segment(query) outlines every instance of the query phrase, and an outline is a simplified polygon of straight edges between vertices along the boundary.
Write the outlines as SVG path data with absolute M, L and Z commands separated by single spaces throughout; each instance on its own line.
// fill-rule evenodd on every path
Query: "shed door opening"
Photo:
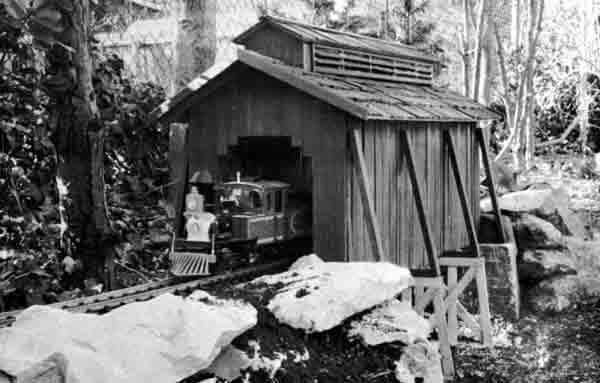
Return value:
M 239 171 L 243 180 L 251 181 L 264 180 L 285 182 L 291 186 L 286 199 L 276 191 L 267 197 L 267 210 L 275 212 L 282 212 L 285 204 L 285 210 L 292 210 L 297 209 L 310 213 L 295 217 L 298 227 L 312 226 L 311 222 L 303 222 L 307 220 L 312 221 L 312 165 L 311 157 L 304 155 L 300 147 L 292 145 L 292 139 L 288 136 L 254 136 L 250 137 L 240 137 L 237 144 L 229 147 L 227 153 L 219 157 L 219 170 L 221 181 L 227 182 L 235 180 Z
M 240 137 L 237 144 L 229 147 L 225 155 L 220 156 L 219 170 L 222 181 L 230 181 L 235 180 L 237 171 L 241 174 L 242 178 L 249 180 L 269 180 L 286 182 L 291 185 L 292 190 L 296 193 L 310 195 L 312 188 L 312 165 L 310 157 L 303 155 L 301 147 L 293 146 L 291 136 L 259 136 L 257 137 Z

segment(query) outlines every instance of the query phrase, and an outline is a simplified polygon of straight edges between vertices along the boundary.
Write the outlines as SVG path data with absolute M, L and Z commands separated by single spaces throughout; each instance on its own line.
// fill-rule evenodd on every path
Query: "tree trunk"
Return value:
M 528 166 L 532 157 L 535 146 L 534 134 L 535 124 L 533 112 L 534 112 L 533 76 L 536 67 L 535 54 L 540 35 L 545 3 L 544 0 L 527 0 L 527 15 L 529 19 L 527 25 L 527 47 L 525 59 L 518 64 L 524 68 L 518 74 L 516 81 L 518 87 L 514 92 L 510 88 L 507 66 L 511 56 L 505 56 L 497 24 L 495 28 L 495 38 L 498 55 L 498 61 L 503 87 L 503 100 L 506 107 L 506 123 L 510 130 L 510 135 L 494 161 L 500 161 L 512 148 L 513 161 L 515 170 L 521 169 L 522 165 Z M 522 19 L 513 17 L 511 29 L 512 36 L 516 36 L 514 31 L 518 30 Z M 519 10 L 518 14 L 520 18 L 524 17 Z
M 406 44 L 412 44 L 412 28 L 411 21 L 413 9 L 414 7 L 413 0 L 405 0 L 405 4 L 406 20 L 405 24 L 406 36 Z
M 75 241 L 69 250 L 83 261 L 86 277 L 93 277 L 103 281 L 108 289 L 112 282 L 112 263 L 114 251 L 111 231 L 107 215 L 104 176 L 104 130 L 100 119 L 92 82 L 92 63 L 89 48 L 90 0 L 71 0 L 73 10 L 69 16 L 68 28 L 62 35 L 61 43 L 53 46 L 48 53 L 49 66 L 45 83 L 48 88 L 53 103 L 52 118 L 55 123 L 53 139 L 58 157 L 58 175 L 67 187 L 68 196 L 65 208 L 67 228 L 73 235 Z M 64 48 L 71 47 L 72 51 Z
M 577 41 L 579 46 L 579 50 L 583 56 L 579 63 L 579 80 L 577 86 L 577 117 L 580 123 L 580 142 L 583 149 L 587 144 L 587 139 L 589 131 L 589 120 L 591 107 L 595 99 L 592 87 L 588 79 L 589 74 L 593 72 L 594 53 L 596 53 L 598 37 L 594 27 L 597 15 L 594 11 L 594 5 L 592 1 L 586 1 L 582 3 L 580 10 L 580 24 L 581 32 L 580 37 Z
M 216 59 L 217 41 L 216 25 L 217 9 L 217 0 L 185 0 L 184 4 L 178 30 L 176 52 L 176 64 L 175 91 L 182 89 L 191 81 L 213 65 Z
M 479 86 L 481 79 L 481 66 L 482 46 L 489 15 L 488 16 L 489 8 L 486 0 L 480 0 L 480 7 L 477 15 L 476 36 L 474 52 L 474 58 L 473 63 L 474 67 L 471 98 L 476 100 L 479 99 Z
M 510 31 L 511 45 L 510 50 L 514 51 L 520 48 L 520 29 L 521 17 L 520 12 L 521 14 L 520 0 L 512 0 L 511 5 L 511 33 Z
M 478 101 L 486 105 L 490 104 L 491 92 L 491 87 L 492 79 L 495 78 L 494 67 L 495 69 L 494 41 L 492 32 L 492 28 L 488 27 L 483 39 L 481 57 L 481 71 L 479 83 Z
M 462 0 L 463 12 L 463 33 L 461 38 L 462 46 L 463 75 L 463 92 L 464 96 L 469 97 L 471 90 L 470 80 L 471 76 L 471 56 L 469 52 L 470 46 L 469 18 L 470 6 L 469 0 Z

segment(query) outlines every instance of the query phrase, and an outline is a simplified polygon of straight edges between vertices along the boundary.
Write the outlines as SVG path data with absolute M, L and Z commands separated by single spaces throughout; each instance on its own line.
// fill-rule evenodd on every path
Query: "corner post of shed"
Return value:
M 185 123 L 171 123 L 169 126 L 169 148 L 170 178 L 170 190 L 173 190 L 169 194 L 169 201 L 172 205 L 174 210 L 174 236 L 179 235 L 183 224 L 183 214 L 185 193 L 189 174 L 188 140 L 189 132 L 189 125 Z
M 495 185 L 495 181 L 491 166 L 490 156 L 488 143 L 483 132 L 482 128 L 477 128 L 476 131 L 477 140 L 482 154 L 482 159 L 486 175 L 487 185 L 491 200 L 494 214 L 497 224 L 498 237 L 504 242 L 508 242 L 498 202 L 498 197 Z

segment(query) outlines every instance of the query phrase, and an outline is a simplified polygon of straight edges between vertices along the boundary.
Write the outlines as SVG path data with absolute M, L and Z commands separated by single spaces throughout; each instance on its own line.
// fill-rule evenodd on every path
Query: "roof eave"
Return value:
M 293 36 L 304 42 L 314 42 L 314 39 L 310 39 L 291 30 L 274 21 L 276 19 L 269 16 L 261 16 L 259 23 L 257 23 L 232 40 L 235 44 L 244 45 L 248 38 L 255 33 L 260 30 L 268 26 L 272 26 L 283 32 Z

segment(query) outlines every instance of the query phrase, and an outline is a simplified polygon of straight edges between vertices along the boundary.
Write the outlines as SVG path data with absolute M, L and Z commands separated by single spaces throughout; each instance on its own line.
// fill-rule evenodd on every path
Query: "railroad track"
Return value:
M 253 266 L 213 276 L 206 277 L 183 283 L 178 283 L 180 279 L 172 278 L 162 281 L 145 284 L 92 296 L 51 304 L 47 306 L 74 312 L 85 313 L 102 313 L 129 303 L 145 301 L 166 293 L 185 294 L 200 288 L 206 288 L 216 284 L 226 282 L 237 283 L 249 280 L 267 273 L 273 273 L 282 271 L 293 263 L 294 258 L 286 258 L 271 263 Z M 14 322 L 16 317 L 23 310 L 16 310 L 8 312 L 0 313 L 0 328 L 9 326 Z

